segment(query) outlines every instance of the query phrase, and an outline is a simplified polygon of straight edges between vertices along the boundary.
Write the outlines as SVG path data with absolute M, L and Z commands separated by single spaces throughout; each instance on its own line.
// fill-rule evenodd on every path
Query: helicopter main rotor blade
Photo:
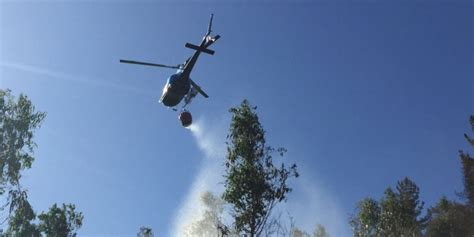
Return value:
M 178 66 L 172 66 L 160 64 L 151 63 L 136 61 L 130 60 L 126 60 L 120 59 L 120 62 L 123 63 L 135 64 L 149 66 L 162 67 L 167 68 L 178 69 L 180 68 L 178 64 Z

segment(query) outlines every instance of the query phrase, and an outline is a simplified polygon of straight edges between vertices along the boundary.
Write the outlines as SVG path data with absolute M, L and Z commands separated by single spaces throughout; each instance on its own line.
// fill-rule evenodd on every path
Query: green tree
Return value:
M 292 235 L 290 236 L 295 237 L 310 237 L 310 235 L 306 232 L 296 227 L 292 230 Z
M 357 237 L 378 236 L 390 237 L 409 236 L 421 236 L 428 220 L 427 216 L 423 217 L 421 214 L 424 204 L 419 198 L 419 188 L 414 182 L 407 178 L 397 182 L 396 192 L 389 187 L 385 191 L 383 196 L 379 203 L 372 199 L 368 198 L 360 202 L 358 206 L 358 212 L 356 216 L 349 221 L 353 229 L 353 235 Z
M 293 227 L 290 236 L 293 237 L 311 237 L 309 236 L 318 237 L 330 237 L 330 236 L 327 232 L 324 226 L 320 224 L 317 224 L 314 230 L 312 235 L 311 235 L 305 231 L 300 229 L 296 227 Z M 282 236 L 286 236 L 284 232 Z
M 435 206 L 429 209 L 429 214 L 432 218 L 428 224 L 426 234 L 427 237 L 448 237 L 469 236 L 473 236 L 474 232 L 471 226 L 474 226 L 474 216 L 471 210 L 464 205 L 456 202 L 450 201 L 444 196 Z
M 421 236 L 422 231 L 426 226 L 428 219 L 429 218 L 421 216 L 424 205 L 424 202 L 420 200 L 419 195 L 419 188 L 413 181 L 408 178 L 404 178 L 403 180 L 399 181 L 396 188 L 397 188 L 399 203 L 400 214 L 399 219 L 399 228 L 402 234 L 406 236 Z
M 224 206 L 225 202 L 220 198 L 216 196 L 210 192 L 204 192 L 201 197 L 201 201 L 205 208 L 203 215 L 200 219 L 186 228 L 185 232 L 185 236 L 201 237 L 212 236 L 224 236 L 229 234 L 228 227 L 223 223 L 222 219 L 222 215 L 224 210 Z
M 11 200 L 10 211 L 11 215 L 8 222 L 9 226 L 4 236 L 32 237 L 40 237 L 41 235 L 38 226 L 34 222 L 36 215 L 27 199 L 27 192 L 25 191 L 11 190 L 10 195 Z
M 12 95 L 10 90 L 0 90 L 0 195 L 7 193 L 7 202 L 3 207 L 9 207 L 8 220 L 9 225 L 5 235 L 8 236 L 38 236 L 39 232 L 34 222 L 36 215 L 27 198 L 27 192 L 20 186 L 21 171 L 30 168 L 34 159 L 33 155 L 33 151 L 36 145 L 33 140 L 34 130 L 38 128 L 46 114 L 41 112 L 36 112 L 33 105 L 27 96 L 21 94 L 17 99 Z
M 464 194 L 466 197 L 470 206 L 474 208 L 474 158 L 472 158 L 469 154 L 469 153 L 462 151 L 460 151 L 460 157 L 462 165 L 463 176 L 464 186 Z M 470 138 L 467 134 L 464 134 L 464 136 L 470 145 L 474 147 L 474 139 Z M 469 120 L 471 125 L 471 129 L 474 133 L 474 116 L 471 115 Z
M 429 213 L 431 219 L 427 227 L 427 237 L 446 237 L 459 236 L 474 236 L 474 159 L 466 152 L 460 150 L 460 158 L 462 166 L 462 170 L 464 185 L 464 190 L 463 195 L 467 200 L 466 204 L 462 204 L 454 201 L 450 201 L 444 197 L 433 207 L 429 209 Z M 464 136 L 470 145 L 474 147 L 474 140 L 464 133 Z M 474 131 L 474 116 L 470 116 L 470 122 L 472 131 Z
M 153 237 L 153 232 L 151 228 L 147 227 L 141 227 L 139 233 L 138 231 L 137 237 Z
M 419 198 L 419 188 L 413 181 L 408 178 L 398 181 L 396 188 L 397 192 L 393 192 L 390 188 L 385 192 L 385 196 L 380 203 L 381 207 L 381 219 L 379 231 L 382 236 L 421 236 L 422 232 L 426 225 L 427 221 L 427 217 L 422 217 L 421 214 L 424 204 Z
M 228 136 L 228 150 L 226 162 L 225 186 L 225 190 L 223 194 L 223 199 L 232 205 L 233 210 L 232 214 L 235 228 L 238 233 L 244 233 L 251 237 L 259 236 L 264 228 L 274 206 L 278 203 L 286 200 L 287 195 L 291 190 L 287 183 L 288 178 L 293 176 L 297 177 L 296 165 L 286 168 L 283 163 L 278 167 L 274 164 L 272 155 L 276 150 L 282 157 L 286 151 L 284 148 L 274 149 L 266 144 L 265 136 L 265 132 L 261 124 L 255 111 L 257 107 L 251 107 L 247 100 L 244 100 L 239 107 L 230 108 L 232 119 Z
M 380 209 L 379 205 L 377 201 L 371 198 L 366 198 L 359 202 L 358 207 L 357 205 L 358 212 L 357 216 L 351 218 L 350 223 L 353 230 L 354 236 L 359 237 L 371 237 L 376 235 L 380 219 Z
M 330 236 L 327 232 L 324 226 L 320 224 L 319 223 L 316 227 L 316 228 L 313 233 L 313 237 L 330 237 Z
M 0 196 L 9 188 L 11 191 L 13 185 L 19 187 L 19 182 L 21 175 L 21 171 L 25 169 L 30 168 L 34 159 L 33 155 L 33 150 L 36 145 L 33 140 L 34 130 L 40 126 L 46 114 L 42 112 L 36 112 L 35 108 L 27 96 L 21 94 L 16 101 L 9 90 L 0 90 Z
M 397 195 L 391 188 L 387 188 L 380 202 L 380 222 L 378 225 L 377 234 L 384 236 L 400 236 L 399 223 L 400 210 Z
M 61 209 L 54 203 L 47 213 L 43 213 L 38 216 L 39 220 L 40 220 L 39 229 L 49 237 L 75 237 L 77 234 L 77 230 L 82 226 L 83 220 L 83 216 L 81 212 L 75 212 L 75 204 L 63 204 Z
M 75 206 L 71 204 L 65 205 L 60 209 L 54 204 L 49 213 L 42 213 L 39 217 L 40 223 L 36 224 L 36 215 L 32 207 L 28 201 L 27 191 L 20 186 L 21 171 L 31 168 L 34 159 L 33 152 L 36 145 L 33 139 L 35 129 L 39 128 L 46 115 L 45 113 L 35 111 L 35 108 L 27 96 L 20 94 L 17 100 L 12 94 L 10 90 L 0 90 L 0 195 L 4 195 L 7 190 L 7 202 L 3 207 L 9 207 L 8 227 L 4 235 L 9 236 L 32 237 L 41 236 L 41 232 L 51 237 L 76 236 L 77 229 L 81 227 L 83 218 L 82 213 L 75 212 Z

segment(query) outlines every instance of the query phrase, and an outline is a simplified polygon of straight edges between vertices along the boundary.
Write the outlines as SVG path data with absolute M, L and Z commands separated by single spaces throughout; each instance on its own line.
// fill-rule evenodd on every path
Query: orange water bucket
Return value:
M 191 113 L 187 111 L 182 111 L 184 112 L 181 112 L 179 116 L 179 120 L 181 121 L 182 126 L 187 127 L 191 125 L 192 123 L 192 117 Z

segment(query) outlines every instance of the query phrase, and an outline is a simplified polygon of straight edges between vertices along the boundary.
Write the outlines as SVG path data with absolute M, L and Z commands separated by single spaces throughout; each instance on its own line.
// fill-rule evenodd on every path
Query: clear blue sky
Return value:
M 192 76 L 210 95 L 210 99 L 196 98 L 191 108 L 194 116 L 223 124 L 228 124 L 228 109 L 246 98 L 256 106 L 271 145 L 288 147 L 288 158 L 300 166 L 307 181 L 324 185 L 342 211 L 345 222 L 359 200 L 367 196 L 380 197 L 385 188 L 408 175 L 421 187 L 421 197 L 429 207 L 443 195 L 456 199 L 455 191 L 462 191 L 458 150 L 468 148 L 462 134 L 469 131 L 468 116 L 474 113 L 474 10 L 472 1 L 361 1 L 354 1 L 125 1 L 56 1 L 26 2 L 0 1 L 0 88 L 11 88 L 15 94 L 25 93 L 32 99 L 37 109 L 49 113 L 42 127 L 37 133 L 36 161 L 24 176 L 24 186 L 29 189 L 31 202 L 38 213 L 56 202 L 75 203 L 86 217 L 79 236 L 133 236 L 143 224 L 152 227 L 156 236 L 170 236 L 173 219 L 199 170 L 203 155 L 189 131 L 180 127 L 176 113 L 158 103 L 162 87 L 171 70 L 119 64 L 117 59 L 126 58 L 169 64 L 179 64 L 193 52 L 183 46 L 187 42 L 198 43 L 206 30 L 209 13 L 214 12 L 214 31 L 223 36 L 213 47 L 215 56 L 201 56 Z M 322 218 L 329 213 L 316 213 Z

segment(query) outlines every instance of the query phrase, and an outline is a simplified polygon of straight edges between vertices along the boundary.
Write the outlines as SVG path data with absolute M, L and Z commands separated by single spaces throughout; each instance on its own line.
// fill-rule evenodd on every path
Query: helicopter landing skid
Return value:
M 191 103 L 193 99 L 198 93 L 197 89 L 196 89 L 193 87 L 191 87 L 191 88 L 184 98 L 184 103 L 182 107 L 183 111 L 187 105 Z

